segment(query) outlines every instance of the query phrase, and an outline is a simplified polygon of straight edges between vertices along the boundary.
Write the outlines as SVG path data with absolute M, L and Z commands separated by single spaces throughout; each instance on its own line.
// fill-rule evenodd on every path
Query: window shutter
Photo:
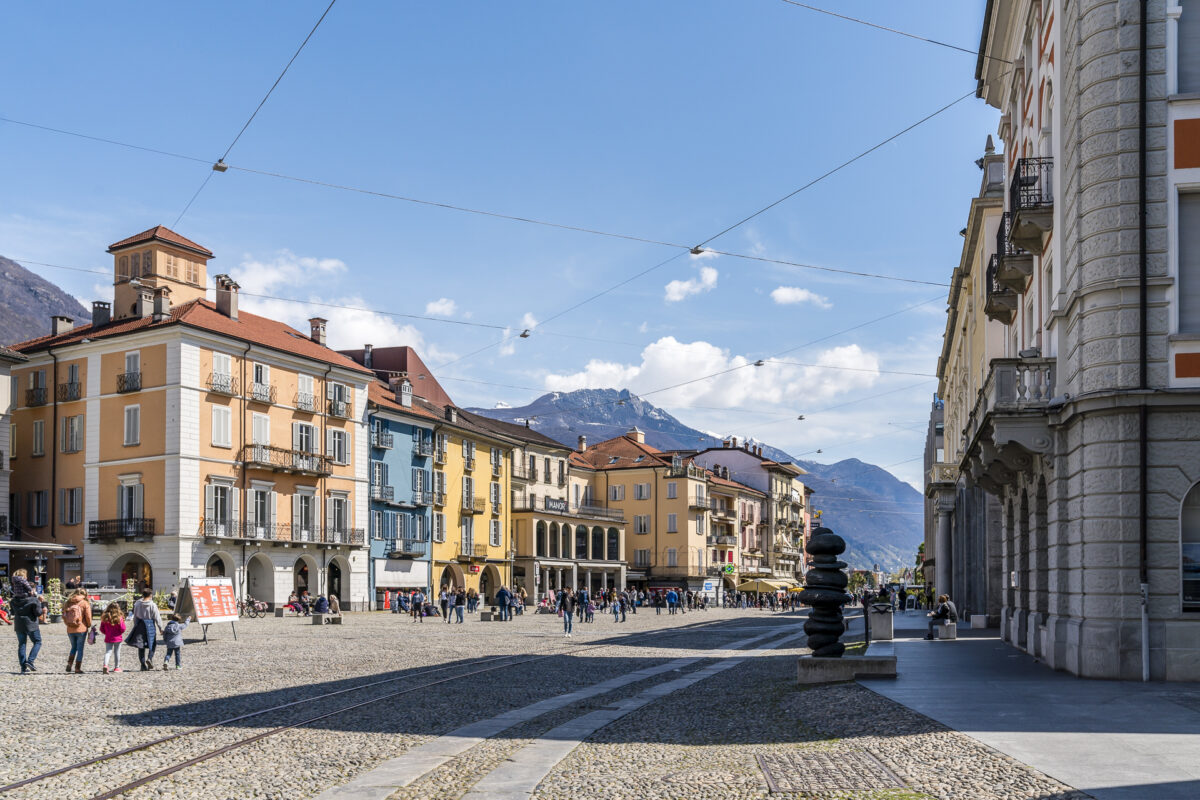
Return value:
M 334 384 L 330 381 L 326 381 L 326 395 L 328 400 L 334 399 Z
M 353 436 L 353 430 L 346 430 L 344 440 L 345 448 L 343 456 L 343 462 L 346 464 L 350 464 L 352 460 L 353 446 L 352 448 Z
M 247 490 L 246 527 L 252 531 L 258 525 L 257 514 L 257 506 L 258 492 L 253 490 Z
M 333 512 L 335 504 L 332 498 L 331 498 L 326 501 L 326 528 L 330 530 L 334 528 L 334 523 L 335 521 Z
M 140 483 L 133 486 L 134 498 L 133 502 L 134 508 L 134 518 L 140 518 L 144 517 L 144 506 L 143 501 L 144 497 L 143 493 L 144 485 Z
M 210 522 L 214 521 L 215 509 L 215 487 L 211 484 L 206 484 L 204 488 L 205 496 L 205 519 Z
M 331 429 L 326 431 L 326 447 L 325 454 L 332 457 L 336 455 L 335 448 L 335 431 Z
M 300 450 L 300 425 L 303 423 L 296 422 L 292 422 L 292 449 L 296 451 Z
M 300 537 L 300 532 L 302 528 L 301 511 L 301 498 L 299 494 L 293 494 L 292 499 L 292 539 L 297 541 Z
M 270 495 L 270 518 L 267 522 L 270 524 L 274 524 L 277 520 L 277 493 L 271 490 Z
M 126 487 L 123 485 L 118 485 L 117 512 L 118 519 L 126 519 L 126 510 L 125 497 Z M 27 512 L 27 518 L 32 519 L 31 515 Z
M 230 520 L 231 524 L 237 524 L 240 520 L 240 502 L 241 490 L 236 487 L 230 487 Z

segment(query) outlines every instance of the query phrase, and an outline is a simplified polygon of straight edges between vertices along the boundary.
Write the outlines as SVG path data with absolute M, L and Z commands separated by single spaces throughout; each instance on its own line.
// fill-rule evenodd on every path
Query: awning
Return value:
M 47 552 L 74 553 L 77 548 L 73 545 L 35 542 L 13 541 L 0 541 L 0 550 L 42 551 Z
M 782 582 L 777 580 L 770 580 L 756 579 L 746 581 L 737 586 L 737 591 L 744 592 L 773 592 L 785 588 Z
M 406 559 L 392 559 L 378 559 L 374 560 L 375 574 L 375 586 L 380 589 L 387 588 L 423 588 L 429 585 L 429 562 Z

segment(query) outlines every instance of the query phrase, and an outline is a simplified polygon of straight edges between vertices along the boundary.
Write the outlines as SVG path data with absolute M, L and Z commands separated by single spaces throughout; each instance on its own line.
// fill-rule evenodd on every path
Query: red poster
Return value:
M 190 614 L 201 624 L 208 624 L 216 622 L 235 622 L 238 617 L 237 605 L 231 578 L 199 578 L 188 580 L 186 588 L 191 600 Z

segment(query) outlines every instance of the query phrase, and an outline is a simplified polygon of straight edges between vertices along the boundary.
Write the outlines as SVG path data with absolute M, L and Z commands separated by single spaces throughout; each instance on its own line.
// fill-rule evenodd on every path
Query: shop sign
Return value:
M 544 497 L 544 507 L 547 512 L 563 514 L 566 514 L 568 510 L 568 504 L 566 500 L 554 498 Z

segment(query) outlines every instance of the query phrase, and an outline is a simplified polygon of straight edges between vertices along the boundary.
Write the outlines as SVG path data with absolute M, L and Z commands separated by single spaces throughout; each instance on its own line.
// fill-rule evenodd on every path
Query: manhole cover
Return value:
M 873 790 L 904 787 L 904 783 L 869 751 L 858 749 L 839 749 L 827 751 L 813 750 L 788 753 L 760 754 L 756 757 L 772 793 L 836 791 L 841 790 Z

